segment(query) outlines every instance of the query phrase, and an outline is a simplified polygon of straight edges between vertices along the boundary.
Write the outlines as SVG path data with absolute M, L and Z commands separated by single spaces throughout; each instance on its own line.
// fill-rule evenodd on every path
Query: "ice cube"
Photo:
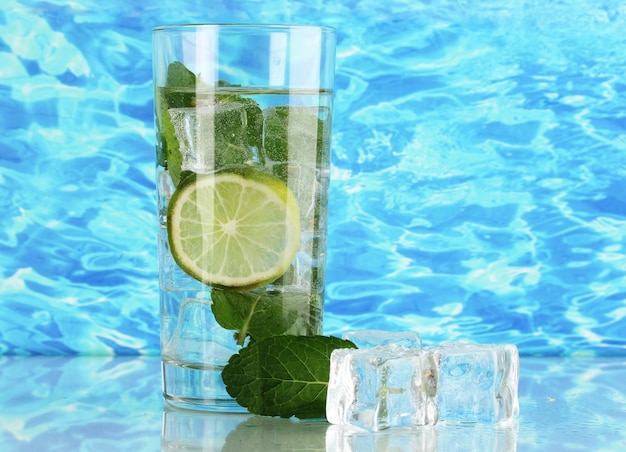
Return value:
M 210 300 L 195 298 L 187 298 L 182 301 L 176 326 L 170 338 L 165 338 L 162 356 L 165 360 L 188 364 L 193 363 L 208 366 L 225 366 L 229 359 L 238 349 L 232 332 L 224 329 L 218 325 L 212 313 Z
M 400 332 L 395 332 L 380 330 L 358 330 L 343 333 L 342 338 L 353 342 L 359 349 L 394 344 L 408 348 L 422 348 L 422 341 L 418 333 L 410 331 Z
M 258 150 L 261 146 L 260 139 L 262 135 L 262 113 L 256 104 L 233 102 L 225 102 L 194 107 L 172 108 L 168 110 L 172 121 L 182 157 L 181 169 L 203 174 L 208 173 L 227 165 L 234 164 L 243 164 L 262 158 L 258 154 Z
M 439 409 L 439 419 L 443 421 L 458 422 L 496 423 L 513 419 L 519 414 L 518 390 L 519 370 L 519 356 L 517 348 L 510 344 L 468 344 L 452 343 L 428 348 L 434 354 L 438 364 L 437 402 Z
M 433 424 L 437 423 L 436 388 L 436 366 L 432 354 L 416 348 L 405 348 L 394 344 L 364 349 L 340 349 L 333 351 L 331 358 L 329 383 L 327 395 L 326 415 L 330 423 L 341 425 L 351 425 L 369 431 L 377 431 L 392 427 L 404 427 Z

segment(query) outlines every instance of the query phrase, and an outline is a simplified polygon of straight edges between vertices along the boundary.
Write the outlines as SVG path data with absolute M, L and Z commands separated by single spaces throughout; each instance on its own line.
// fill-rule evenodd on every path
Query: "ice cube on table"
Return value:
M 392 344 L 373 348 L 355 349 L 337 349 L 331 355 L 329 384 L 327 393 L 326 416 L 330 423 L 340 425 L 351 425 L 369 431 L 377 431 L 392 427 L 407 427 L 437 423 L 436 388 L 436 365 L 432 354 L 416 348 L 408 348 Z
M 342 338 L 352 342 L 360 349 L 393 344 L 409 348 L 422 348 L 422 341 L 418 333 L 410 331 L 399 332 L 395 332 L 380 330 L 357 330 L 343 333 Z
M 497 423 L 515 418 L 519 413 L 518 391 L 519 371 L 519 356 L 517 348 L 511 344 L 470 344 L 452 343 L 428 348 L 434 355 L 438 365 L 437 400 L 440 421 L 454 422 Z

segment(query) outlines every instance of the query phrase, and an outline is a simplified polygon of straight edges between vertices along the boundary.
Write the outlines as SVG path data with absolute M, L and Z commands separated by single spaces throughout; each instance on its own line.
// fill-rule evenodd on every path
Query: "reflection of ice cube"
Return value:
M 410 331 L 400 332 L 396 332 L 376 330 L 362 330 L 346 332 L 342 336 L 343 339 L 351 341 L 360 349 L 393 344 L 409 348 L 422 348 L 422 342 L 418 333 Z
M 515 418 L 519 411 L 518 395 L 519 357 L 517 348 L 510 344 L 444 344 L 429 349 L 435 356 L 439 363 L 439 377 L 437 395 L 440 419 L 446 421 L 461 422 L 497 423 Z
M 388 430 L 374 434 L 348 426 L 338 425 L 331 425 L 326 432 L 326 451 L 341 452 L 403 452 L 408 451 L 433 452 L 437 451 L 437 428 L 433 426 L 424 426 L 419 429 L 411 428 Z M 439 449 L 443 450 L 471 450 L 469 449 Z
M 370 431 L 377 431 L 391 427 L 407 427 L 433 424 L 437 423 L 437 407 L 435 402 L 436 388 L 436 370 L 433 355 L 417 348 L 407 348 L 394 345 L 387 345 L 372 348 L 360 349 L 340 349 L 333 351 L 331 358 L 330 373 L 327 397 L 326 415 L 329 422 L 340 425 L 352 425 Z
M 233 337 L 233 332 L 224 329 L 217 324 L 211 310 L 211 301 L 202 299 L 186 298 L 180 305 L 178 322 L 173 334 L 163 349 L 164 358 L 181 363 L 193 363 L 208 366 L 224 366 L 232 354 L 237 352 L 238 348 Z
M 470 423 L 457 423 L 451 424 L 441 423 L 437 428 L 437 450 L 442 451 L 473 451 L 514 452 L 518 451 L 517 442 L 519 427 L 518 421 L 497 425 Z
M 216 116 L 226 112 L 241 110 L 243 116 L 246 104 L 234 102 L 228 102 L 195 107 L 183 108 L 172 108 L 168 110 L 175 130 L 175 134 L 178 140 L 182 157 L 182 164 L 181 169 L 191 171 L 195 173 L 210 173 L 216 168 L 216 152 L 222 152 L 216 149 L 216 133 L 223 133 L 216 125 Z

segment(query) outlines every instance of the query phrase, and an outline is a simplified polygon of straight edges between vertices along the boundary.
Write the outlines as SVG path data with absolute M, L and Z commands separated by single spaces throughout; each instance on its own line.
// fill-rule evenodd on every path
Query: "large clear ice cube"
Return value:
M 458 422 L 497 423 L 515 418 L 519 412 L 518 392 L 519 370 L 519 356 L 517 348 L 510 344 L 459 344 L 452 343 L 429 348 L 434 355 L 438 365 L 437 402 L 439 409 L 439 419 L 443 421 Z
M 357 330 L 343 333 L 341 338 L 353 342 L 359 349 L 368 348 L 393 344 L 409 348 L 413 348 L 422 349 L 422 340 L 418 333 L 412 331 L 394 332 L 379 330 Z
M 377 431 L 392 427 L 406 427 L 433 424 L 437 423 L 436 388 L 436 367 L 433 355 L 422 350 L 392 345 L 361 349 L 340 349 L 333 351 L 331 358 L 329 383 L 327 395 L 326 415 L 330 423 L 341 425 L 350 425 L 370 431 Z

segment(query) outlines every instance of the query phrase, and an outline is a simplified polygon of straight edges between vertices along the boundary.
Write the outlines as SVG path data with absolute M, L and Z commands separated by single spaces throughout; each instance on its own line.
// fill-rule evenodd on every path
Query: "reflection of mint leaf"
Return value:
M 330 357 L 333 350 L 340 348 L 356 348 L 352 342 L 333 337 L 319 336 L 273 336 L 259 341 L 253 341 L 230 358 L 229 362 L 222 372 L 222 377 L 228 392 L 240 405 L 245 407 L 254 414 L 287 417 L 295 416 L 301 418 L 324 418 L 326 399 L 330 370 Z
M 212 310 L 216 320 L 222 327 L 236 331 L 237 344 L 243 345 L 247 335 L 256 340 L 276 335 L 288 334 L 295 335 L 303 335 L 310 334 L 311 326 L 319 321 L 319 318 L 309 318 L 316 313 L 312 313 L 310 296 L 308 292 L 269 293 L 263 290 L 248 292 L 239 292 L 214 289 L 211 294 L 212 302 Z
M 230 431 L 220 452 L 265 451 L 270 452 L 274 450 L 297 452 L 327 452 L 326 443 L 326 432 L 329 424 L 318 419 L 308 420 L 282 419 L 274 417 L 250 416 L 238 424 L 235 429 Z M 276 445 L 276 449 L 271 447 L 267 445 Z

